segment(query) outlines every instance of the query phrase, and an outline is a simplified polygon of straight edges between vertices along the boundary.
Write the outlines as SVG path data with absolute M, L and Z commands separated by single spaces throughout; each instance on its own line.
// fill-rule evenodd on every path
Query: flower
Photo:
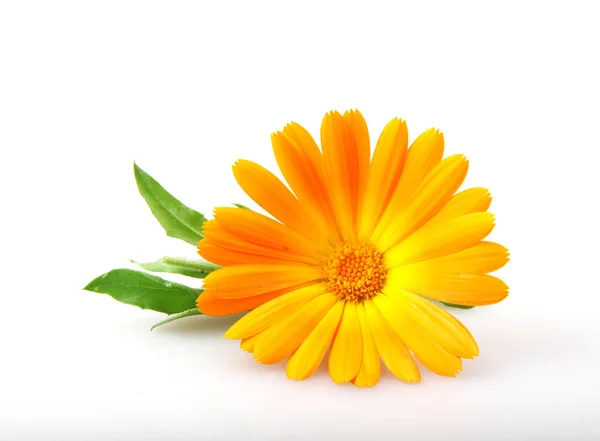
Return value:
M 286 371 L 289 379 L 306 379 L 317 369 L 329 348 L 329 373 L 336 383 L 351 382 L 360 387 L 375 385 L 380 377 L 380 359 L 395 376 L 407 382 L 419 382 L 420 374 L 413 356 L 424 366 L 438 375 L 455 376 L 462 368 L 462 359 L 479 355 L 478 346 L 466 327 L 432 300 L 462 305 L 489 305 L 507 297 L 507 284 L 488 273 L 503 267 L 508 260 L 507 249 L 497 243 L 482 241 L 494 229 L 494 216 L 487 211 L 492 199 L 486 188 L 472 188 L 456 193 L 466 176 L 468 163 L 463 155 L 453 155 L 443 159 L 444 139 L 440 132 L 431 128 L 419 136 L 408 149 L 407 124 L 396 117 L 386 125 L 376 144 L 372 160 L 366 122 L 358 110 L 344 113 L 332 112 L 325 115 L 321 128 L 322 152 L 305 128 L 293 122 L 271 136 L 275 157 L 289 188 L 265 168 L 246 160 L 239 160 L 232 169 L 241 189 L 273 218 L 242 208 L 216 208 L 214 219 L 205 224 L 205 237 L 199 244 L 200 256 L 224 267 L 204 278 L 204 292 L 198 299 L 199 311 L 209 315 L 225 315 L 252 310 L 231 327 L 224 336 L 235 339 L 261 363 L 277 363 L 289 357 Z

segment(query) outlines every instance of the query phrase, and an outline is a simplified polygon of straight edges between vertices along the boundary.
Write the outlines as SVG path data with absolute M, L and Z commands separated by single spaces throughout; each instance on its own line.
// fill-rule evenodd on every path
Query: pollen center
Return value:
M 372 245 L 363 243 L 344 243 L 331 248 L 323 268 L 325 280 L 331 291 L 341 299 L 346 300 L 361 301 L 371 297 L 380 292 L 384 284 L 387 271 L 384 266 L 383 257 Z

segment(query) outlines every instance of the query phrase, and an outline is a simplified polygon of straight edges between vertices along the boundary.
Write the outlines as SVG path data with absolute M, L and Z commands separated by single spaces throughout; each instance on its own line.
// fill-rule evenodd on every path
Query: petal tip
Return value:
M 227 330 L 223 335 L 223 338 L 235 340 L 236 339 L 240 339 L 241 337 L 234 331 L 233 326 Z M 242 344 L 242 342 L 239 343 Z

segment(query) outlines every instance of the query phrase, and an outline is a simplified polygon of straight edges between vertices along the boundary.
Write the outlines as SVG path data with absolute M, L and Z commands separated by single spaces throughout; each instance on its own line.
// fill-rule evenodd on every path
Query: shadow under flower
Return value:
M 501 327 L 486 327 L 474 333 L 480 348 L 480 355 L 473 360 L 464 360 L 464 368 L 459 377 L 465 380 L 471 378 L 495 377 L 509 372 L 525 376 L 533 374 L 550 366 L 556 366 L 569 362 L 569 354 L 585 350 L 586 342 L 581 338 L 581 334 L 569 324 L 562 325 L 556 321 L 539 317 L 535 318 L 523 316 L 514 317 L 505 325 Z
M 501 376 L 510 371 L 514 374 L 524 375 L 548 365 L 564 363 L 568 352 L 580 350 L 585 344 L 575 330 L 543 317 L 532 317 L 525 314 L 513 315 L 508 323 L 503 326 L 488 326 L 489 318 L 480 312 L 476 318 L 471 309 L 454 313 L 462 320 L 471 315 L 471 328 L 481 350 L 480 355 L 473 360 L 463 360 L 463 370 L 456 376 L 459 381 L 477 381 Z M 218 317 L 200 315 L 185 318 L 163 325 L 152 332 L 166 335 L 184 335 L 191 338 L 199 335 L 209 339 L 222 339 L 223 333 L 245 314 L 238 314 L 230 316 Z M 285 372 L 287 360 L 274 365 L 262 365 L 255 360 L 252 355 L 237 348 L 237 353 L 231 355 L 240 370 L 259 370 L 269 372 L 270 375 L 285 376 Z M 418 363 L 422 378 L 422 385 L 448 380 L 429 371 Z M 314 381 L 329 380 L 328 365 L 328 353 L 312 377 Z M 395 381 L 393 376 L 381 362 L 381 381 Z M 150 325 L 157 323 L 153 320 Z

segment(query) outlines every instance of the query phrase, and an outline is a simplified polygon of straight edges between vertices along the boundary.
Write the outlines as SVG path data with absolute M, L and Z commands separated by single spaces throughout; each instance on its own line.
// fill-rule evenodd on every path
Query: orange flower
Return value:
M 443 158 L 444 136 L 433 128 L 423 133 L 409 147 L 406 123 L 396 118 L 389 122 L 378 139 L 372 160 L 366 122 L 359 111 L 331 112 L 324 116 L 321 128 L 322 152 L 306 129 L 293 122 L 272 136 L 273 151 L 282 173 L 292 191 L 266 169 L 250 161 L 238 160 L 233 169 L 237 182 L 254 201 L 275 219 L 241 208 L 216 208 L 214 220 L 205 223 L 205 238 L 198 244 L 201 257 L 225 267 L 210 274 L 204 281 L 205 292 L 198 298 L 199 311 L 209 315 L 225 315 L 252 310 L 229 329 L 225 337 L 241 340 L 241 346 L 262 363 L 277 363 L 289 357 L 286 374 L 293 379 L 306 379 L 317 369 L 329 348 L 329 372 L 335 383 L 351 382 L 358 386 L 374 386 L 380 377 L 380 358 L 394 375 L 407 382 L 418 382 L 421 377 L 413 356 L 427 368 L 440 375 L 453 376 L 462 369 L 462 359 L 478 356 L 478 346 L 468 330 L 456 318 L 428 299 L 463 305 L 489 305 L 505 299 L 508 288 L 502 280 L 487 274 L 502 267 L 508 260 L 507 249 L 497 243 L 481 241 L 493 230 L 494 216 L 487 212 L 491 199 L 488 190 L 474 187 L 456 194 L 466 175 L 469 164 L 462 154 Z

